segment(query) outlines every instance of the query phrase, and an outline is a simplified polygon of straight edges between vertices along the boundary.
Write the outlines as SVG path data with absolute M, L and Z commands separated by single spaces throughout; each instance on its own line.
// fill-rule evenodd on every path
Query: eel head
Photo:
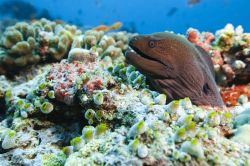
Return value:
M 213 68 L 211 60 L 208 54 L 203 50 L 194 46 L 183 37 L 167 32 L 163 32 L 159 33 L 155 33 L 150 35 L 143 35 L 135 36 L 130 40 L 129 45 L 133 50 L 127 51 L 125 56 L 128 62 L 135 66 L 141 72 L 146 75 L 153 88 L 159 91 L 159 92 L 167 94 L 169 101 L 186 97 L 190 97 L 193 103 L 199 105 L 209 105 L 222 107 L 223 103 L 213 76 Z

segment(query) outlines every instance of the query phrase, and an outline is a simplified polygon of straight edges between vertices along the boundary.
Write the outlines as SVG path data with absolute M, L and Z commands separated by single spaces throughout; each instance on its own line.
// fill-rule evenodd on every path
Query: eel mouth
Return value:
M 138 37 L 134 37 L 130 40 L 129 44 L 129 48 L 128 48 L 125 53 L 125 57 L 132 56 L 139 56 L 145 59 L 145 60 L 158 63 L 160 65 L 162 65 L 168 68 L 169 68 L 169 65 L 164 64 L 164 63 L 159 60 L 155 58 L 153 58 L 149 55 L 146 54 L 135 46 L 135 43 L 138 39 Z
M 148 55 L 147 55 L 141 51 L 141 50 L 136 47 L 134 43 L 138 40 L 137 37 L 135 37 L 131 39 L 129 43 L 129 47 L 127 51 L 126 49 L 125 57 L 126 56 L 129 54 L 134 55 L 138 55 L 148 60 L 155 61 L 159 62 L 157 59 L 153 58 Z

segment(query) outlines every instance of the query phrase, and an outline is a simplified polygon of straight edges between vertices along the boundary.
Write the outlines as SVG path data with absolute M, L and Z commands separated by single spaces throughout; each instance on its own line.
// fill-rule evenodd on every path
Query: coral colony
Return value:
M 182 99 L 167 102 L 168 96 L 153 90 L 149 85 L 146 77 L 134 66 L 128 63 L 124 55 L 128 47 L 129 39 L 136 35 L 118 31 L 112 32 L 93 29 L 82 31 L 75 26 L 42 19 L 30 22 L 20 22 L 13 26 L 7 27 L 0 37 L 0 103 L 0 165 L 41 165 L 45 166 L 102 165 L 221 165 L 250 165 L 250 106 L 249 102 L 250 92 L 249 76 L 250 54 L 250 34 L 244 32 L 241 26 L 235 28 L 230 24 L 213 34 L 192 29 L 188 29 L 186 37 L 190 42 L 203 48 L 211 56 L 215 71 L 217 84 L 225 104 L 225 108 L 214 108 L 210 106 L 200 106 L 194 105 L 188 95 Z

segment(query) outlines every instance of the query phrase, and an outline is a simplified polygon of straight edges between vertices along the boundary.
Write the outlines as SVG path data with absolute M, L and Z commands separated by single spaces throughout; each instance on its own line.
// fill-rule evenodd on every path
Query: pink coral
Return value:
M 187 39 L 192 43 L 203 48 L 203 49 L 209 53 L 210 53 L 212 61 L 216 70 L 218 76 L 223 78 L 225 76 L 226 79 L 221 79 L 219 78 L 221 84 L 223 84 L 227 83 L 231 81 L 235 78 L 235 73 L 232 68 L 231 65 L 228 64 L 227 59 L 224 55 L 226 53 L 224 53 L 219 49 L 218 48 L 213 46 L 215 40 L 215 36 L 211 33 L 210 32 L 206 32 L 200 33 L 198 30 L 191 28 L 187 30 Z
M 232 68 L 229 64 L 223 64 L 222 66 L 222 70 L 223 70 L 225 74 L 226 72 L 227 80 L 228 81 L 232 81 L 234 79 L 235 75 L 235 73 Z
M 187 39 L 192 43 L 193 43 L 198 46 L 202 47 L 204 50 L 209 51 L 210 51 L 211 47 L 211 44 L 212 42 L 215 38 L 213 34 L 209 32 L 205 32 L 201 34 L 200 33 L 198 30 L 191 28 L 190 27 L 187 31 Z
M 93 92 L 94 90 L 101 89 L 103 82 L 102 84 L 102 80 L 98 79 L 92 81 L 91 82 L 87 83 L 86 87 L 88 92 Z
M 78 90 L 80 90 L 84 89 L 87 93 L 91 94 L 94 90 L 101 89 L 103 86 L 103 82 L 100 76 L 91 73 L 95 71 L 95 70 L 92 63 L 87 64 L 77 61 L 71 62 L 73 63 L 68 63 L 68 61 L 63 61 L 60 63 L 53 64 L 47 76 L 47 81 L 49 81 L 52 85 L 57 100 L 64 103 L 68 105 L 73 105 L 75 102 L 76 95 Z
M 200 39 L 200 35 L 198 31 L 194 29 L 190 28 L 189 30 L 188 28 L 187 35 L 187 39 L 191 42 L 197 45 L 199 45 Z
M 48 74 L 47 79 L 52 82 L 54 91 L 55 91 L 55 95 L 57 100 L 65 103 L 69 105 L 72 105 L 74 102 L 74 97 L 77 90 L 76 85 L 75 87 L 77 80 L 78 80 L 80 75 L 83 74 L 84 70 L 84 65 L 80 63 L 76 62 L 72 63 L 66 63 L 60 62 L 62 63 L 53 64 Z
M 213 64 L 216 65 L 221 65 L 219 66 L 223 65 L 224 61 L 222 56 L 220 52 L 221 51 L 215 50 L 211 50 L 211 52 L 212 58 L 211 56 Z

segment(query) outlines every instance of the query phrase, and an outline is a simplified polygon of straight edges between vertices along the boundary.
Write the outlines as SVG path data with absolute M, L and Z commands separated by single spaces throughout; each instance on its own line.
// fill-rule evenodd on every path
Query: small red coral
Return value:
M 188 28 L 187 35 L 187 39 L 191 42 L 195 44 L 198 44 L 200 41 L 200 35 L 198 31 L 194 29 L 190 28 L 189 30 Z
M 92 92 L 95 90 L 100 89 L 101 89 L 103 84 L 102 81 L 103 80 L 98 79 L 93 81 L 92 81 L 86 84 L 88 85 L 85 87 L 87 87 L 87 91 Z
M 221 88 L 221 95 L 223 100 L 227 105 L 228 106 L 235 106 L 239 103 L 237 102 L 241 94 L 242 95 L 246 95 L 250 100 L 250 84 L 247 85 L 238 85 L 228 88 L 230 87 L 227 87 Z
M 198 30 L 191 28 L 189 30 L 188 28 L 187 35 L 187 39 L 192 43 L 196 45 L 201 47 L 208 52 L 209 51 L 211 50 L 211 43 L 214 39 L 214 35 L 212 33 L 206 32 L 205 32 L 201 34 Z
M 79 77 L 84 71 L 84 64 L 80 64 L 77 62 L 73 62 L 75 63 L 59 63 L 52 65 L 52 67 L 49 72 L 47 76 L 47 79 L 53 83 L 53 87 L 55 92 L 56 99 L 69 105 L 73 104 L 74 100 L 74 97 L 77 90 L 76 86 L 76 82 Z

